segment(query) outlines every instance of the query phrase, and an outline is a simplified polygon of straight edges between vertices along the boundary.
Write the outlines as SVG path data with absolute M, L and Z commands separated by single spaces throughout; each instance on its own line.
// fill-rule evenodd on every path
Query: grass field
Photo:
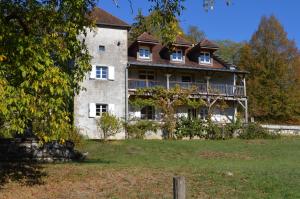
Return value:
M 161 141 L 157 140 L 149 141 L 138 140 L 118 141 L 113 141 L 105 143 L 91 141 L 84 143 L 80 150 L 89 152 L 89 159 L 82 163 L 75 163 L 44 165 L 32 168 L 24 178 L 13 178 L 2 183 L 0 190 L 0 198 L 172 198 L 172 177 L 176 175 L 182 175 L 186 177 L 188 198 L 300 198 L 300 138 L 283 138 L 275 140 L 240 140 L 236 139 L 223 141 L 202 141 L 198 140 L 188 141 Z

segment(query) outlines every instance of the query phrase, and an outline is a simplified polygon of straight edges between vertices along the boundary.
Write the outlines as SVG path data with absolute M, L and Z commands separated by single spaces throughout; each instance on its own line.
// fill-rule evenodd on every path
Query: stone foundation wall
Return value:
M 269 124 L 265 124 L 261 126 L 272 132 L 276 132 L 281 134 L 284 135 L 300 135 L 300 126 L 298 125 L 279 125 Z
M 38 140 L 34 138 L 14 138 L 12 139 L 0 139 L 0 162 L 13 161 L 24 161 L 47 162 L 67 162 L 73 160 L 78 160 L 84 157 L 82 154 L 74 149 L 74 142 L 67 141 L 63 144 L 58 143 L 60 142 L 54 141 L 44 144 L 40 144 Z

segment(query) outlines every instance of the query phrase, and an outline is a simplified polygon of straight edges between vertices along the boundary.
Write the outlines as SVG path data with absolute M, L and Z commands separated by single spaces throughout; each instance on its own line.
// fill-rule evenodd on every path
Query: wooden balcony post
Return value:
M 245 123 L 248 123 L 248 101 L 246 98 L 245 103 Z
M 233 94 L 235 97 L 236 85 L 236 75 L 234 72 L 233 77 Z
M 167 74 L 165 75 L 167 79 L 166 78 L 167 82 L 167 88 L 169 91 L 170 86 L 170 82 L 169 77 L 170 79 L 171 74 Z
M 244 75 L 243 80 L 244 92 L 244 96 L 246 96 L 246 79 Z
M 210 76 L 206 76 L 206 89 L 207 95 L 209 92 L 209 88 L 210 83 L 209 79 L 210 81 Z

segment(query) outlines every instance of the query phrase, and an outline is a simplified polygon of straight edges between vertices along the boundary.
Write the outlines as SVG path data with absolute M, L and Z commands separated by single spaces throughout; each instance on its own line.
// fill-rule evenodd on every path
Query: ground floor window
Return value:
M 197 117 L 197 109 L 188 109 L 188 118 L 191 119 L 196 119 Z
M 96 116 L 101 116 L 102 113 L 107 112 L 108 106 L 107 104 L 96 104 Z
M 207 107 L 204 107 L 200 108 L 200 118 L 203 119 L 207 119 L 208 113 L 208 108 Z
M 148 119 L 152 120 L 155 119 L 155 110 L 153 106 L 146 106 L 142 108 L 141 111 L 141 119 Z

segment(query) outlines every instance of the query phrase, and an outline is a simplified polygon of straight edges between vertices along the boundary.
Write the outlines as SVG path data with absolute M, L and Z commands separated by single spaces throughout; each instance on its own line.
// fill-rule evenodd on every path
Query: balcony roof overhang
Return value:
M 186 65 L 177 65 L 167 64 L 149 63 L 145 62 L 129 61 L 128 63 L 128 67 L 135 66 L 144 66 L 160 68 L 164 68 L 179 69 L 184 69 L 202 71 L 214 71 L 223 72 L 234 73 L 245 74 L 249 74 L 249 72 L 248 71 L 244 71 L 235 69 L 226 69 L 216 68 L 202 67 L 200 66 L 198 67 Z

